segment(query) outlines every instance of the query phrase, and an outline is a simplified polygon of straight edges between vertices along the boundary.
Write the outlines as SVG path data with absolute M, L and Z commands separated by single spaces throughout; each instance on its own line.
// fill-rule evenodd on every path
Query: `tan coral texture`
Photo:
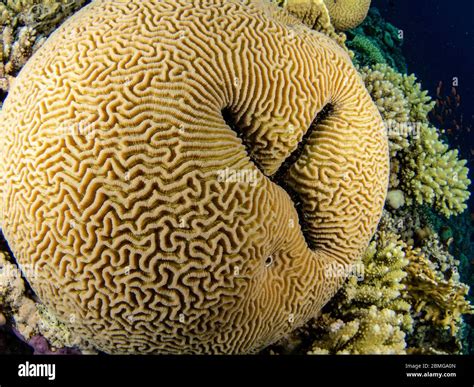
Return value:
M 324 0 L 330 14 L 332 23 L 337 30 L 344 31 L 356 27 L 363 22 L 367 15 L 372 0 Z
M 299 24 L 285 25 L 288 18 L 272 4 L 257 1 L 207 0 L 113 1 L 94 1 L 61 26 L 23 68 L 4 105 L 0 134 L 1 226 L 18 262 L 36 265 L 36 275 L 28 280 L 39 297 L 70 329 L 109 353 L 252 353 L 268 345 L 314 316 L 339 288 L 345 276 L 332 269 L 351 264 L 365 250 L 380 218 L 388 182 L 388 146 L 380 115 L 345 52 L 332 40 Z M 287 181 L 291 197 L 276 181 Z M 306 238 L 299 223 L 307 226 Z M 301 202 L 300 215 L 294 205 Z

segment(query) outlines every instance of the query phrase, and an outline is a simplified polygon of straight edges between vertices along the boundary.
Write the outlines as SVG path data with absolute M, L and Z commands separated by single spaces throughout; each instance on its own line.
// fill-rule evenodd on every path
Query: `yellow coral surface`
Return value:
M 345 267 L 361 255 L 375 230 L 383 206 L 388 180 L 388 145 L 381 118 L 347 54 L 334 41 L 297 23 L 285 24 L 289 16 L 267 2 L 227 0 L 202 1 L 174 0 L 127 2 L 93 1 L 59 28 L 24 67 L 5 101 L 0 128 L 0 188 L 1 192 L 0 219 L 6 237 L 18 262 L 38 267 L 37 275 L 28 279 L 40 299 L 67 327 L 109 353 L 232 353 L 253 352 L 274 341 L 315 315 L 339 288 L 344 278 L 327 275 L 333 265 Z M 278 181 L 287 181 L 296 202 L 278 185 Z M 291 158 L 306 133 L 296 161 Z M 304 236 L 298 221 L 306 226 Z
M 372 0 L 324 0 L 330 15 L 332 23 L 337 30 L 344 31 L 356 27 L 363 22 L 367 15 Z

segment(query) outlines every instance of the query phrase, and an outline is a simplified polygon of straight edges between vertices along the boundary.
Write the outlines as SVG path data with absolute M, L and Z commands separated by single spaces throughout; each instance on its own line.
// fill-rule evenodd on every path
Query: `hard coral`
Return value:
M 81 340 L 72 336 L 70 331 L 53 316 L 49 312 L 45 307 L 38 303 L 28 294 L 22 274 L 14 263 L 2 244 L 0 242 L 0 308 L 4 319 L 9 319 L 15 333 L 19 338 L 30 345 L 36 350 L 35 343 L 40 341 L 50 346 L 51 344 L 67 352 L 66 347 L 81 346 L 86 349 L 91 350 L 89 346 Z M 24 274 L 29 274 L 30 278 L 35 274 L 31 272 L 31 267 L 23 267 Z
M 414 309 L 414 313 L 420 313 L 423 320 L 432 322 L 434 324 L 446 329 L 450 329 L 452 335 L 456 335 L 461 322 L 461 318 L 463 314 L 474 314 L 474 309 L 466 299 L 467 294 L 469 289 L 467 285 L 461 283 L 455 278 L 445 279 L 435 268 L 432 262 L 427 259 L 420 251 L 416 250 L 409 253 L 409 260 L 410 264 L 407 267 L 408 276 L 406 280 L 407 290 L 407 294 Z
M 365 309 L 355 310 L 351 320 L 346 322 L 342 320 L 331 320 L 329 316 L 324 315 L 321 321 L 326 329 L 326 333 L 322 338 L 315 341 L 309 354 L 405 354 L 405 334 L 401 328 L 402 320 L 399 315 L 392 310 L 388 309 L 379 309 L 373 305 Z
M 286 0 L 279 3 L 289 12 L 311 28 L 328 36 L 338 42 L 340 46 L 346 49 L 345 42 L 346 36 L 342 33 L 337 33 L 332 25 L 328 10 L 323 0 Z
M 371 39 L 361 35 L 357 35 L 349 42 L 351 43 L 347 45 L 350 49 L 363 56 L 365 60 L 364 62 L 371 65 L 380 64 L 386 64 L 386 60 L 383 52 L 378 45 L 374 43 Z
M 371 0 L 324 0 L 330 15 L 332 23 L 337 30 L 344 31 L 356 27 L 364 21 L 370 8 Z
M 413 122 L 428 122 L 427 114 L 431 111 L 435 104 L 429 96 L 427 91 L 421 89 L 421 84 L 417 82 L 417 80 L 414 74 L 408 75 L 399 73 L 389 66 L 381 63 L 369 68 L 365 66 L 364 71 L 370 74 L 376 73 L 378 78 L 391 84 L 393 88 L 397 89 L 402 93 L 404 98 L 406 101 L 406 108 L 409 120 Z
M 411 106 L 403 90 L 400 85 L 401 81 L 397 76 L 404 77 L 394 72 L 388 66 L 365 67 L 360 70 L 362 78 L 370 94 L 383 118 L 386 123 L 388 131 L 390 155 L 393 160 L 399 151 L 408 148 L 409 144 L 409 138 L 413 136 L 413 131 L 409 127 Z
M 377 63 L 381 63 L 386 64 L 393 68 L 400 73 L 407 73 L 407 68 L 406 61 L 403 55 L 402 49 L 403 39 L 403 31 L 397 28 L 383 19 L 376 7 L 371 7 L 367 16 L 363 23 L 356 28 L 346 32 L 347 39 L 346 43 L 348 48 L 354 52 L 354 62 L 361 66 L 373 65 Z
M 315 315 L 337 290 L 345 277 L 328 276 L 332 267 L 346 267 L 364 252 L 380 217 L 388 181 L 388 145 L 381 118 L 347 54 L 332 40 L 299 24 L 286 25 L 289 16 L 264 1 L 201 1 L 175 0 L 120 2 L 110 0 L 93 2 L 70 19 L 31 57 L 11 89 L 2 112 L 0 170 L 0 222 L 17 262 L 40 268 L 29 280 L 37 295 L 68 329 L 93 343 L 98 348 L 111 353 L 251 353 L 274 341 Z M 229 171 L 238 171 L 243 180 L 225 179 Z M 287 181 L 291 198 L 276 182 Z M 303 236 L 298 219 L 307 231 Z M 306 142 L 298 146 L 306 133 Z
M 457 354 L 463 352 L 462 337 L 463 333 L 461 329 L 464 323 L 462 318 L 463 314 L 472 314 L 473 308 L 469 304 L 467 296 L 468 287 L 460 281 L 459 270 L 459 261 L 454 258 L 439 240 L 437 234 L 432 230 L 430 225 L 431 219 L 421 207 L 412 207 L 398 212 L 396 216 L 390 215 L 389 211 L 385 211 L 378 228 L 386 232 L 399 234 L 408 244 L 403 249 L 408 264 L 404 268 L 406 275 L 402 282 L 405 288 L 402 292 L 402 298 L 411 305 L 410 314 L 413 320 L 413 330 L 406 331 L 407 353 L 434 353 Z
M 375 237 L 363 257 L 357 268 L 337 295 L 324 310 L 328 310 L 315 324 L 317 335 L 310 353 L 338 353 L 361 354 L 392 353 L 405 353 L 405 333 L 411 330 L 412 322 L 409 303 L 402 298 L 402 294 L 405 289 L 403 281 L 407 274 L 404 269 L 408 264 L 405 254 L 406 245 L 400 240 L 396 234 L 380 232 Z
M 34 52 L 42 45 L 46 38 L 60 23 L 83 5 L 87 0 L 34 0 L 14 1 L 11 0 L 0 3 L 0 91 L 7 92 L 14 78 Z
M 428 125 L 428 112 L 433 108 L 434 104 L 413 75 L 408 76 L 397 72 L 386 65 L 376 65 L 372 67 L 365 67 L 361 69 L 361 75 L 367 88 L 386 123 L 388 130 L 390 153 L 393 163 L 391 182 L 391 187 L 400 186 L 406 195 L 408 204 L 412 203 L 433 205 L 435 209 L 446 216 L 457 214 L 464 211 L 469 194 L 468 187 L 470 183 L 465 160 L 459 160 L 457 150 L 449 150 L 448 145 L 442 142 L 439 137 L 439 132 L 435 127 Z
M 416 218 L 412 225 L 403 218 L 392 217 L 386 210 L 372 242 L 356 270 L 350 275 L 347 282 L 337 295 L 323 310 L 322 316 L 311 325 L 307 335 L 313 342 L 310 353 L 357 353 L 361 354 L 386 353 L 461 353 L 460 333 L 463 314 L 472 314 L 474 310 L 466 298 L 468 287 L 460 282 L 457 273 L 458 262 L 440 245 L 435 234 L 423 241 L 420 248 L 409 247 L 397 234 L 405 235 L 402 229 L 412 228 L 421 221 L 418 217 L 420 212 L 405 210 L 408 219 Z
M 448 217 L 463 212 L 467 207 L 466 202 L 470 195 L 468 188 L 471 182 L 468 177 L 468 171 L 465 160 L 460 160 L 458 150 L 449 150 L 449 146 L 441 141 L 437 129 L 429 124 L 421 124 L 419 136 L 406 151 L 404 155 L 404 167 L 401 173 L 402 186 L 405 192 L 409 193 L 416 203 L 433 205 L 437 211 Z

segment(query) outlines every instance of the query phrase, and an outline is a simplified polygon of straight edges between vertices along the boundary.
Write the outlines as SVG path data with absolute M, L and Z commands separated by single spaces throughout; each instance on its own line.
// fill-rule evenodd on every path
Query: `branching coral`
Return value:
M 0 5 L 0 25 L 5 26 L 10 26 L 14 28 L 22 26 L 28 26 L 35 29 L 40 34 L 49 35 L 65 18 L 73 13 L 82 6 L 88 0 L 4 0 Z
M 331 311 L 324 314 L 315 324 L 315 329 L 320 332 L 319 337 L 314 341 L 311 353 L 347 353 L 358 354 L 381 353 L 405 353 L 405 332 L 411 330 L 412 320 L 409 313 L 411 307 L 401 296 L 406 287 L 402 282 L 407 275 L 404 269 L 408 263 L 404 250 L 407 246 L 397 238 L 396 234 L 382 232 L 377 234 L 364 255 L 355 274 L 351 275 L 346 284 L 325 309 Z
M 383 118 L 386 123 L 388 131 L 390 153 L 392 160 L 396 156 L 398 151 L 408 148 L 409 144 L 409 139 L 413 132 L 408 128 L 411 107 L 405 94 L 400 86 L 403 76 L 394 72 L 388 66 L 382 65 L 371 67 L 365 67 L 360 70 L 362 78 L 370 94 Z
M 470 184 L 465 160 L 459 160 L 458 150 L 449 150 L 448 146 L 440 140 L 438 130 L 428 124 L 421 124 L 419 131 L 419 136 L 406 151 L 403 156 L 403 168 L 401 172 L 402 187 L 413 199 L 416 203 L 432 205 L 439 212 L 448 217 L 454 214 L 463 212 L 467 207 L 466 202 L 470 195 L 468 188 Z
M 348 48 L 356 52 L 359 56 L 363 56 L 364 60 L 364 64 L 372 65 L 379 64 L 386 64 L 386 60 L 383 52 L 379 46 L 370 39 L 364 36 L 360 35 L 356 35 L 351 41 L 347 43 Z
M 322 337 L 314 342 L 309 354 L 405 354 L 405 334 L 400 326 L 404 323 L 400 315 L 389 309 L 379 309 L 373 305 L 365 309 L 356 309 L 351 316 L 351 320 L 345 322 L 340 319 L 332 319 L 327 315 L 323 315 L 319 323 L 324 326 L 325 332 Z M 313 329 L 318 329 L 317 323 Z
M 390 144 L 391 157 L 394 158 L 399 151 L 408 149 L 410 145 L 410 140 L 416 137 L 419 123 L 427 122 L 427 115 L 434 105 L 426 91 L 421 91 L 421 85 L 417 83 L 414 75 L 409 76 L 398 73 L 387 65 L 378 64 L 372 67 L 365 67 L 361 69 L 361 75 L 369 92 L 370 93 L 387 125 Z
M 465 298 L 469 289 L 467 285 L 460 283 L 455 277 L 447 279 L 437 270 L 434 264 L 430 261 L 418 250 L 409 250 L 409 264 L 406 268 L 408 275 L 405 281 L 407 286 L 406 295 L 413 307 L 413 313 L 419 313 L 422 320 L 429 321 L 436 325 L 446 329 L 450 329 L 452 335 L 456 335 L 461 321 L 462 314 L 474 314 L 474 309 Z
M 462 212 L 466 207 L 465 202 L 469 196 L 468 187 L 470 183 L 467 174 L 466 161 L 458 159 L 458 150 L 449 150 L 447 145 L 440 140 L 438 130 L 428 124 L 427 116 L 434 104 L 413 75 L 408 76 L 398 73 L 386 65 L 376 65 L 371 68 L 365 67 L 361 69 L 361 75 L 369 92 L 374 100 L 387 125 L 390 148 L 390 153 L 392 160 L 396 160 L 396 164 L 392 166 L 391 187 L 395 188 L 399 185 L 406 194 L 408 204 L 414 201 L 419 204 L 426 204 L 433 205 L 436 210 L 447 216 Z
M 428 122 L 427 114 L 431 111 L 435 104 L 428 95 L 428 92 L 421 89 L 421 84 L 417 80 L 414 74 L 410 75 L 402 74 L 397 72 L 392 68 L 384 64 L 378 64 L 371 67 L 363 67 L 362 72 L 367 80 L 367 85 L 374 92 L 389 93 L 389 97 L 393 93 L 397 94 L 396 99 L 399 99 L 401 94 L 405 100 L 403 103 L 403 115 L 396 118 L 399 123 L 406 119 L 405 114 L 408 116 L 408 120 L 412 122 Z M 396 111 L 401 109 L 399 101 L 391 110 L 389 105 L 393 100 L 393 96 L 392 99 L 380 105 L 385 107 L 387 111 Z M 390 85 L 392 89 L 397 89 L 397 91 L 389 91 Z M 383 89 L 380 92 L 379 88 Z
M 19 29 L 16 38 L 13 35 L 13 30 L 10 26 L 3 29 L 2 40 L 0 43 L 0 58 L 2 59 L 2 63 L 0 63 L 0 91 L 7 92 L 14 78 L 13 75 L 17 73 L 23 66 L 39 45 L 35 44 L 37 36 L 35 30 L 29 27 L 23 27 Z

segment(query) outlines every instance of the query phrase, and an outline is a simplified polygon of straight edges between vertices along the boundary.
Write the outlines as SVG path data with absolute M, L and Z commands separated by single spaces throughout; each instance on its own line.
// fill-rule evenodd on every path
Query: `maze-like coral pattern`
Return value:
M 330 15 L 332 23 L 337 30 L 344 31 L 356 27 L 363 22 L 367 15 L 371 4 L 371 0 L 324 0 Z
M 112 353 L 252 353 L 271 343 L 315 315 L 337 290 L 345 276 L 333 271 L 335 264 L 349 265 L 367 245 L 381 214 L 388 178 L 387 141 L 380 118 L 346 53 L 327 37 L 307 29 L 271 4 L 261 1 L 215 0 L 174 0 L 95 1 L 62 25 L 24 67 L 4 104 L 0 129 L 1 227 L 20 265 L 31 264 L 37 269 L 28 279 L 40 298 L 69 328 L 102 350 Z M 292 196 L 278 185 L 278 181 L 286 182 Z M 303 234 L 300 224 L 307 224 L 307 235 Z M 296 151 L 301 155 L 290 166 Z M 318 112 L 329 111 L 322 119 Z

